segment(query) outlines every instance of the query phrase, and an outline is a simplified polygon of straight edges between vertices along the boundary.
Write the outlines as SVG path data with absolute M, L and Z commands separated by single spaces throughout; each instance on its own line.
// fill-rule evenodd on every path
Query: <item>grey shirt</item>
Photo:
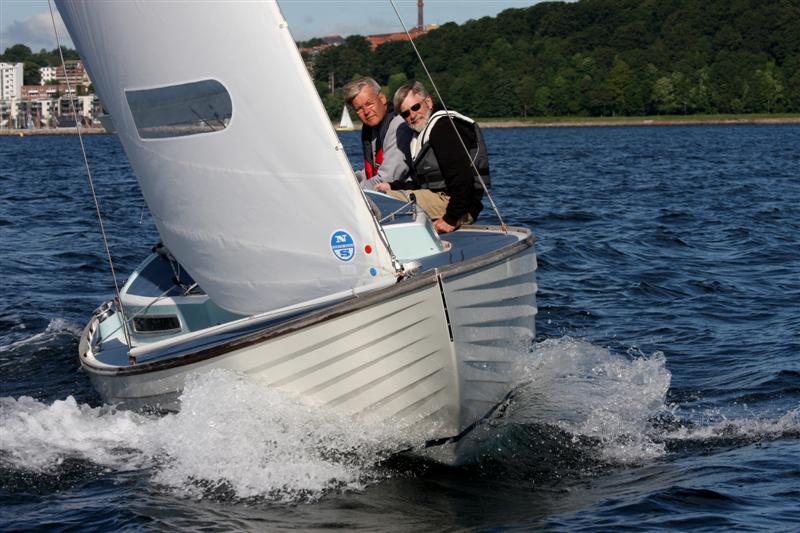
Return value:
M 356 175 L 363 189 L 372 190 L 377 183 L 389 183 L 399 180 L 409 173 L 411 164 L 410 145 L 414 132 L 400 115 L 396 115 L 390 123 L 383 141 L 383 162 L 380 166 L 376 175 L 367 181 L 364 169 L 356 171 Z M 372 139 L 372 149 L 374 154 L 377 139 Z

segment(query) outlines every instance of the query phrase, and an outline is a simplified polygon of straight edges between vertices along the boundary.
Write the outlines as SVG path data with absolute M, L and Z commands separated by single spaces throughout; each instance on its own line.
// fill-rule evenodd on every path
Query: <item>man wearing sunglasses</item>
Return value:
M 453 111 L 435 111 L 432 99 L 420 82 L 413 82 L 399 87 L 394 97 L 394 106 L 404 120 L 417 134 L 411 144 L 413 171 L 406 179 L 376 186 L 375 189 L 385 192 L 398 199 L 407 200 L 413 192 L 420 207 L 426 211 L 433 221 L 435 229 L 440 233 L 450 233 L 463 224 L 471 224 L 476 220 L 482 209 L 483 186 L 476 176 L 476 169 L 487 187 L 489 183 L 489 170 L 488 157 L 483 137 L 476 123 L 470 118 Z
M 355 172 L 364 189 L 373 189 L 377 184 L 394 182 L 409 173 L 411 161 L 410 150 L 410 143 L 414 133 L 402 118 L 389 111 L 386 97 L 381 91 L 380 85 L 373 78 L 362 78 L 348 84 L 344 87 L 346 103 L 351 106 L 363 124 L 361 135 L 364 160 L 364 169 Z

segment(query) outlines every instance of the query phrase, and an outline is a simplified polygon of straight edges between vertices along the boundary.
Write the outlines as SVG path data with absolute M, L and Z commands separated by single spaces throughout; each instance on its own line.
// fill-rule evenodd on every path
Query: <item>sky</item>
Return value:
M 401 26 L 388 0 L 278 0 L 296 41 L 331 35 L 371 34 L 403 31 Z M 35 53 L 42 48 L 50 50 L 56 47 L 47 0 L 0 0 L 0 52 L 17 43 L 28 45 Z M 542 0 L 424 0 L 425 24 L 442 24 L 452 21 L 458 23 L 487 16 L 493 16 L 505 9 L 527 7 Z M 395 4 L 407 27 L 415 27 L 417 19 L 417 0 L 395 0 Z M 56 12 L 59 38 L 63 44 L 73 47 Z M 259 1 L 255 0 L 228 0 L 233 1 Z M 194 0 L 199 1 L 219 1 L 215 0 Z M 90 0 L 95 1 L 113 1 L 109 0 Z

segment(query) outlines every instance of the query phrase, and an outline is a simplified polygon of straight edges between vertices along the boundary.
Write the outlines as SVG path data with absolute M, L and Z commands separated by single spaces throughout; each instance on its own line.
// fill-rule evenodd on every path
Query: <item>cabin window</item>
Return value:
M 125 91 L 126 97 L 140 138 L 145 139 L 178 137 L 218 131 L 226 128 L 232 116 L 232 103 L 229 93 L 221 83 L 215 80 L 199 81 L 150 89 Z
M 159 316 L 138 316 L 133 318 L 134 330 L 138 333 L 158 334 L 163 333 L 176 332 L 181 330 L 180 321 L 176 315 L 161 315 Z

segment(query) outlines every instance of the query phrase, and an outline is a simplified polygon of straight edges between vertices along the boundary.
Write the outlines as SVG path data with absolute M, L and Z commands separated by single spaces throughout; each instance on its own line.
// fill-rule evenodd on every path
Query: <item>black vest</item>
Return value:
M 449 121 L 444 111 L 439 111 L 432 115 L 425 129 L 420 135 L 419 140 L 423 143 L 413 162 L 415 177 L 418 187 L 438 191 L 445 191 L 446 185 L 429 139 L 430 132 L 435 123 L 440 120 Z M 456 125 L 463 125 L 471 129 L 474 134 L 474 142 L 464 141 L 467 146 L 470 157 L 487 188 L 491 185 L 488 156 L 483 135 L 477 123 L 468 118 L 455 112 L 450 112 Z M 483 192 L 483 188 L 478 178 L 474 176 L 474 187 Z

